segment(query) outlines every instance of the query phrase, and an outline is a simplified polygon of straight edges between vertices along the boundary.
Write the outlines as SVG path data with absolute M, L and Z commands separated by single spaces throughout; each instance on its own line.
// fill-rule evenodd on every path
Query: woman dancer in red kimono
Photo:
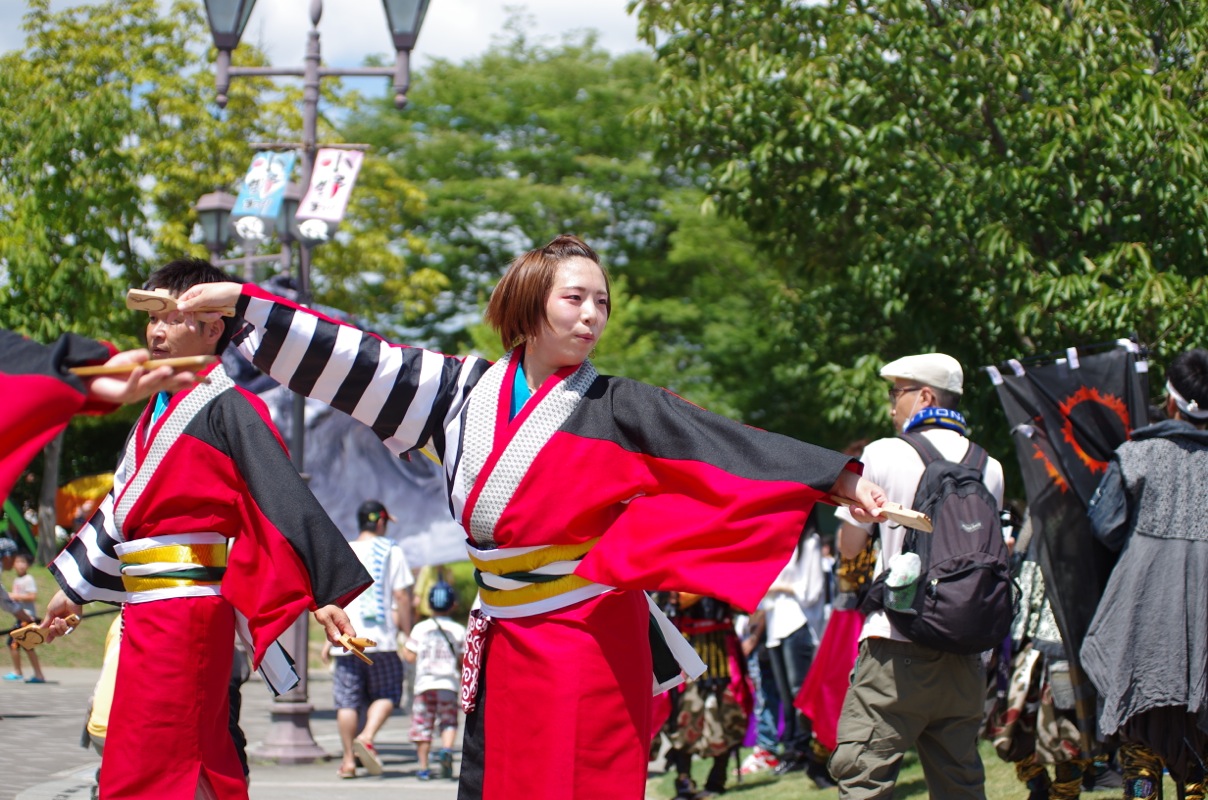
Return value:
M 425 446 L 445 465 L 451 509 L 466 530 L 483 608 L 472 620 L 462 695 L 467 714 L 459 796 L 466 799 L 642 798 L 644 790 L 654 685 L 679 672 L 653 630 L 647 590 L 666 589 L 708 594 L 747 609 L 754 607 L 791 553 L 813 503 L 832 492 L 855 499 L 865 520 L 885 499 L 882 490 L 858 476 L 858 464 L 842 455 L 713 415 L 665 391 L 627 379 L 598 375 L 587 358 L 605 329 L 610 308 L 608 279 L 594 251 L 574 236 L 562 236 L 514 261 L 493 293 L 485 316 L 512 350 L 495 364 L 473 356 L 459 358 L 390 343 L 249 286 L 210 284 L 182 294 L 181 310 L 236 304 L 248 324 L 234 341 L 254 363 L 293 390 L 328 403 L 366 423 L 396 454 Z

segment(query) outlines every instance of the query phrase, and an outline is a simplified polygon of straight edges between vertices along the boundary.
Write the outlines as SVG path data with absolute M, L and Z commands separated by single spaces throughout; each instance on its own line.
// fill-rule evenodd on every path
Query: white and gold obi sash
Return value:
M 516 618 L 551 612 L 614 590 L 573 574 L 576 566 L 597 540 L 576 544 L 497 548 L 494 529 L 538 453 L 568 419 L 599 375 L 589 361 L 584 361 L 574 373 L 554 385 L 530 410 L 487 476 L 470 513 L 468 528 L 472 539 L 478 546 L 467 544 L 470 559 L 475 564 L 481 610 L 487 617 Z M 496 414 L 514 350 L 495 363 L 481 378 L 467 404 L 463 438 L 462 472 L 467 496 L 479 480 L 494 445 Z M 654 690 L 656 694 L 683 681 L 685 675 L 696 679 L 706 668 L 690 645 L 647 595 L 647 602 L 661 637 L 651 634 L 657 668 L 661 651 L 667 651 L 679 668 L 655 673 Z
M 469 556 L 476 569 L 475 578 L 479 587 L 481 609 L 492 617 L 505 618 L 526 617 L 561 609 L 614 589 L 573 574 L 579 562 L 597 540 L 578 544 L 504 548 L 485 550 L 467 545 Z
M 577 576 L 573 570 L 598 539 L 579 544 L 507 548 L 483 550 L 467 545 L 479 588 L 479 611 L 488 618 L 519 618 L 551 612 L 597 596 L 614 589 Z M 706 665 L 680 632 L 648 595 L 644 593 L 655 628 L 649 631 L 654 669 L 653 694 L 657 695 L 688 679 L 695 679 L 705 672 Z
M 123 585 L 128 595 L 126 603 L 141 603 L 170 598 L 219 595 L 221 591 L 221 582 L 227 562 L 227 538 L 221 534 L 210 532 L 167 535 L 121 542 L 114 546 L 120 561 Z

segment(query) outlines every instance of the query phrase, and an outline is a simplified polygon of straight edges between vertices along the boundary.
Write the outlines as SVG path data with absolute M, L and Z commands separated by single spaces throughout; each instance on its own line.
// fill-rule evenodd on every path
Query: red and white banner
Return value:
M 332 233 L 343 217 L 363 159 L 363 153 L 359 151 L 330 148 L 318 150 L 308 189 L 300 205 L 296 218 L 301 229 L 307 220 L 317 220 L 327 223 L 328 236 Z M 304 238 L 327 238 L 311 236 L 303 229 Z

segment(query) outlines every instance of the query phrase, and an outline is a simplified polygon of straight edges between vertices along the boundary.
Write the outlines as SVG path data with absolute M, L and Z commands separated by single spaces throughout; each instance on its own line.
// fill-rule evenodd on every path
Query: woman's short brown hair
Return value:
M 535 335 L 548 324 L 545 308 L 558 266 L 566 260 L 577 257 L 589 259 L 600 267 L 605 280 L 605 288 L 609 289 L 609 277 L 596 252 L 578 237 L 563 233 L 543 247 L 531 250 L 516 258 L 510 265 L 492 293 L 485 314 L 485 320 L 500 336 L 503 346 L 509 350 Z

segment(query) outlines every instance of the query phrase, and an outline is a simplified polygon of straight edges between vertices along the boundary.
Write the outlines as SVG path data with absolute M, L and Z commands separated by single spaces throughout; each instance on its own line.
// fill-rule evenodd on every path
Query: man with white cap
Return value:
M 984 771 L 977 749 L 978 728 L 982 717 L 985 682 L 980 656 L 945 653 L 910 641 L 892 626 L 883 610 L 869 614 L 861 633 L 858 659 L 839 722 L 836 748 L 829 765 L 843 799 L 891 797 L 905 752 L 917 746 L 930 796 L 948 798 L 984 798 Z M 944 459 L 959 462 L 970 447 L 965 420 L 957 408 L 963 389 L 963 372 L 957 360 L 939 352 L 902 357 L 882 367 L 880 375 L 893 383 L 889 391 L 890 413 L 896 433 L 919 433 Z M 889 500 L 911 508 L 925 467 L 921 457 L 911 444 L 897 436 L 870 442 L 862 456 L 866 476 L 883 487 Z M 863 550 L 875 526 L 857 523 L 841 508 L 838 547 L 844 558 L 853 558 Z M 882 573 L 891 559 L 902 551 L 906 529 L 892 524 L 878 526 L 881 544 L 875 572 Z M 983 481 L 1001 507 L 1003 492 L 1002 464 L 989 457 Z

